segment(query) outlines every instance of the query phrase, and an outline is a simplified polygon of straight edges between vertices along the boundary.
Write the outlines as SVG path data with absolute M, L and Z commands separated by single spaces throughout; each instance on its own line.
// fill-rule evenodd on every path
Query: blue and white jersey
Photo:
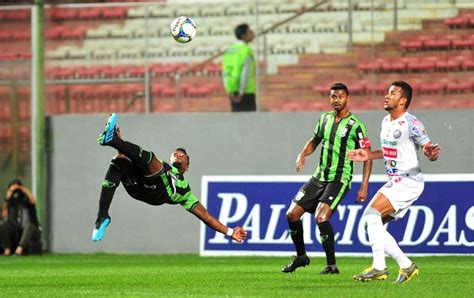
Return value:
M 398 176 L 414 176 L 421 172 L 418 156 L 418 149 L 430 141 L 423 124 L 414 116 L 407 112 L 404 115 L 392 121 L 390 114 L 384 117 L 380 134 L 381 146 L 388 176 L 392 178 Z

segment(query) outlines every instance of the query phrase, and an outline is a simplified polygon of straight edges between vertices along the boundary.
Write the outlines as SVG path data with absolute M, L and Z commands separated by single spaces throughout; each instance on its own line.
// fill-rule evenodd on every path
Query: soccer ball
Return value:
M 170 25 L 170 30 L 171 34 L 176 41 L 182 43 L 187 43 L 191 41 L 195 36 L 197 32 L 196 29 L 196 25 L 193 20 L 189 18 L 184 16 L 181 16 L 172 21 Z

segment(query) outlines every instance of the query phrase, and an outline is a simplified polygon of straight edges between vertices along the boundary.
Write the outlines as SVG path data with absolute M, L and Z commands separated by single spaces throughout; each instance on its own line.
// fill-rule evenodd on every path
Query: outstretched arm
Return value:
M 305 165 L 305 157 L 312 154 L 321 141 L 321 139 L 313 137 L 307 141 L 304 147 L 300 153 L 298 154 L 296 162 L 296 171 L 297 173 L 301 171 Z
M 199 203 L 193 208 L 192 213 L 196 216 L 207 225 L 216 231 L 225 234 L 238 242 L 242 242 L 246 238 L 247 234 L 242 227 L 237 227 L 233 229 L 222 224 L 222 223 L 209 213 L 207 209 L 200 203 Z
M 355 150 L 350 150 L 347 154 L 348 159 L 359 162 L 364 162 L 368 160 L 378 159 L 382 159 L 383 155 L 382 150 L 369 151 L 364 149 L 357 149 Z

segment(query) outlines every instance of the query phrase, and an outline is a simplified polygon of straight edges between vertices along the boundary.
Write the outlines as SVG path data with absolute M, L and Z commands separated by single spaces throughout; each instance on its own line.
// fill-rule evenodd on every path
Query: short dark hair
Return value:
M 405 104 L 405 109 L 409 109 L 408 108 L 411 102 L 413 90 L 412 88 L 407 82 L 403 81 L 399 80 L 401 81 L 396 81 L 391 84 L 391 85 L 399 87 L 402 89 L 403 94 L 402 94 L 407 100 Z
M 190 162 L 190 158 L 188 154 L 187 153 L 186 149 L 182 147 L 179 147 L 174 150 L 176 151 L 180 151 L 184 153 L 187 157 L 188 161 L 188 165 Z
M 245 23 L 238 25 L 235 29 L 235 35 L 237 39 L 242 40 L 243 35 L 245 35 L 249 29 L 249 25 Z
M 347 95 L 349 95 L 349 91 L 346 85 L 340 82 L 337 82 L 335 83 L 331 86 L 330 90 L 343 90 L 345 91 Z
M 23 186 L 22 181 L 20 178 L 17 178 L 13 179 L 8 185 L 8 189 L 11 186 L 16 184 L 21 186 L 22 184 Z

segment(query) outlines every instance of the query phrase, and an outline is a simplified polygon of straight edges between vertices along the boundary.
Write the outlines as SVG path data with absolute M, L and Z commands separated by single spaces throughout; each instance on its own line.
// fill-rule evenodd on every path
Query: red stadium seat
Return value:
M 103 77 L 108 78 L 119 77 L 125 73 L 126 71 L 126 66 L 117 66 L 115 67 L 104 67 L 101 72 Z
M 463 70 L 467 71 L 471 71 L 474 70 L 474 57 L 466 57 L 462 62 L 462 66 Z
M 380 72 L 382 68 L 382 65 L 384 61 L 384 59 L 376 59 L 375 61 L 371 61 L 363 63 L 358 64 L 357 66 L 358 70 L 365 72 Z
M 65 68 L 58 67 L 54 67 L 56 68 L 47 69 L 46 74 L 47 72 L 47 76 L 52 78 L 55 79 L 62 79 L 73 78 L 75 74 L 75 70 L 77 70 L 73 67 L 63 67 Z
M 388 89 L 391 83 L 391 81 L 384 81 L 377 83 L 374 89 L 376 94 L 381 95 L 386 95 L 388 91 Z
M 18 54 L 16 53 L 0 53 L 0 60 L 7 60 L 16 59 L 18 58 Z
M 64 30 L 61 35 L 63 39 L 84 39 L 86 35 L 87 27 L 88 26 L 76 26 L 76 27 L 68 29 L 69 30 Z
M 77 17 L 79 19 L 98 19 L 101 17 L 102 13 L 102 8 L 90 7 L 91 8 L 83 9 L 79 10 Z
M 155 84 L 153 84 L 152 87 L 152 98 L 161 97 L 162 95 L 163 86 Z
M 14 31 L 12 34 L 11 39 L 16 40 L 31 40 L 31 31 L 29 30 L 23 30 L 19 31 Z
M 315 101 L 314 101 L 307 103 L 306 108 L 306 110 L 311 111 L 320 111 L 328 109 L 328 105 L 327 101 L 321 100 L 317 100 Z
M 158 77 L 167 76 L 171 76 L 175 74 L 178 69 L 179 64 L 168 64 L 164 65 L 156 64 L 151 67 L 151 71 L 154 76 Z
M 12 39 L 12 33 L 14 32 L 6 30 L 4 31 L 0 31 L 0 41 L 7 41 L 11 39 Z
M 468 27 L 470 23 L 470 19 L 468 17 L 462 16 L 458 16 L 444 20 L 444 24 L 450 27 L 451 28 L 466 28 Z
M 446 86 L 446 82 L 442 80 L 439 81 L 427 82 L 420 83 L 419 88 L 419 93 L 422 94 L 439 94 L 444 92 Z
M 411 40 L 407 41 L 402 41 L 400 44 L 401 49 L 407 51 L 414 51 L 421 50 L 423 45 L 423 42 L 420 40 Z
M 45 101 L 45 108 L 47 114 L 61 114 L 66 112 L 65 93 L 65 89 L 66 89 L 64 85 L 47 85 L 45 91 L 46 98 Z
M 325 85 L 314 85 L 313 87 L 313 91 L 322 95 L 329 95 L 329 91 L 332 84 L 329 84 Z
M 76 18 L 78 14 L 78 9 L 58 8 L 53 8 L 51 14 L 51 18 L 54 20 L 61 21 L 65 21 L 72 20 L 76 19 Z
M 448 57 L 443 59 L 441 57 L 440 59 L 436 61 L 436 69 L 439 71 L 461 71 L 462 61 L 464 57 Z
M 213 91 L 214 87 L 214 85 L 201 85 L 199 86 L 189 86 L 186 88 L 186 92 L 187 96 L 192 97 L 203 97 L 211 95 Z
M 130 66 L 126 68 L 126 72 L 128 77 L 144 77 L 145 75 L 145 66 L 143 65 L 139 66 Z
M 127 84 L 121 84 L 121 90 L 124 95 L 124 97 L 130 99 L 134 99 L 138 97 L 144 97 L 145 87 L 145 85 L 141 83 L 131 83 Z
M 469 18 L 469 27 L 472 27 L 470 28 L 474 27 L 474 16 L 472 13 L 471 16 Z
M 382 65 L 381 69 L 386 72 L 404 72 L 406 69 L 406 64 L 405 60 L 396 58 L 398 59 L 386 60 L 382 63 Z
M 411 61 L 407 66 L 407 70 L 413 72 L 425 72 L 434 71 L 435 69 L 437 58 L 435 57 L 422 57 L 417 61 Z
M 7 125 L 1 125 L 0 128 L 0 143 L 4 148 L 9 146 L 8 145 L 11 143 L 12 135 L 12 128 L 10 125 L 6 126 Z
M 101 74 L 101 71 L 102 67 L 100 66 L 93 66 L 89 67 L 80 67 L 75 69 L 75 76 L 78 78 L 99 78 Z
M 21 125 L 19 129 L 20 137 L 21 141 L 25 142 L 29 141 L 30 137 L 31 137 L 31 133 L 29 125 Z
M 19 54 L 19 59 L 31 59 L 32 55 L 31 53 L 19 53 L 18 56 Z
M 103 18 L 108 19 L 121 18 L 125 18 L 127 14 L 128 8 L 126 7 L 113 7 L 115 8 L 107 7 L 109 8 L 105 8 L 102 13 Z
M 161 95 L 164 97 L 172 97 L 176 96 L 176 88 L 173 86 L 165 86 L 162 88 Z
M 474 49 L 474 34 L 470 34 L 472 35 L 466 35 L 461 38 L 457 40 L 453 40 L 452 43 L 452 47 L 455 49 Z
M 446 84 L 446 91 L 449 93 L 466 93 L 471 92 L 472 86 L 471 82 L 467 81 L 451 81 Z
M 349 89 L 351 94 L 365 94 L 365 93 L 367 89 L 368 82 L 366 80 L 362 80 L 351 84 L 349 84 Z M 329 90 L 329 89 L 330 88 L 326 89 Z
M 30 118 L 31 116 L 31 110 L 29 98 L 25 99 L 20 99 L 19 104 L 19 118 L 22 120 L 26 120 Z M 29 96 L 29 89 L 28 91 L 28 98 Z
M 11 116 L 11 112 L 10 105 L 8 100 L 4 100 L 0 101 L 1 106 L 0 107 L 0 120 L 5 121 L 5 120 L 9 120 Z
M 451 41 L 447 38 L 441 35 L 442 36 L 434 36 L 431 38 L 423 41 L 423 49 L 428 50 L 446 50 L 450 47 L 451 43 Z
M 3 17 L 5 20 L 14 21 L 26 21 L 30 19 L 30 14 L 31 16 L 30 10 L 24 9 L 26 10 L 14 10 L 6 12 Z
M 220 76 L 222 72 L 222 68 L 220 64 L 212 63 L 204 65 L 203 70 L 205 74 L 210 75 L 215 75 Z
M 48 39 L 60 39 L 62 36 L 63 32 L 67 31 L 67 28 L 64 26 L 56 26 L 52 28 L 48 28 L 46 32 L 45 33 L 45 38 Z

